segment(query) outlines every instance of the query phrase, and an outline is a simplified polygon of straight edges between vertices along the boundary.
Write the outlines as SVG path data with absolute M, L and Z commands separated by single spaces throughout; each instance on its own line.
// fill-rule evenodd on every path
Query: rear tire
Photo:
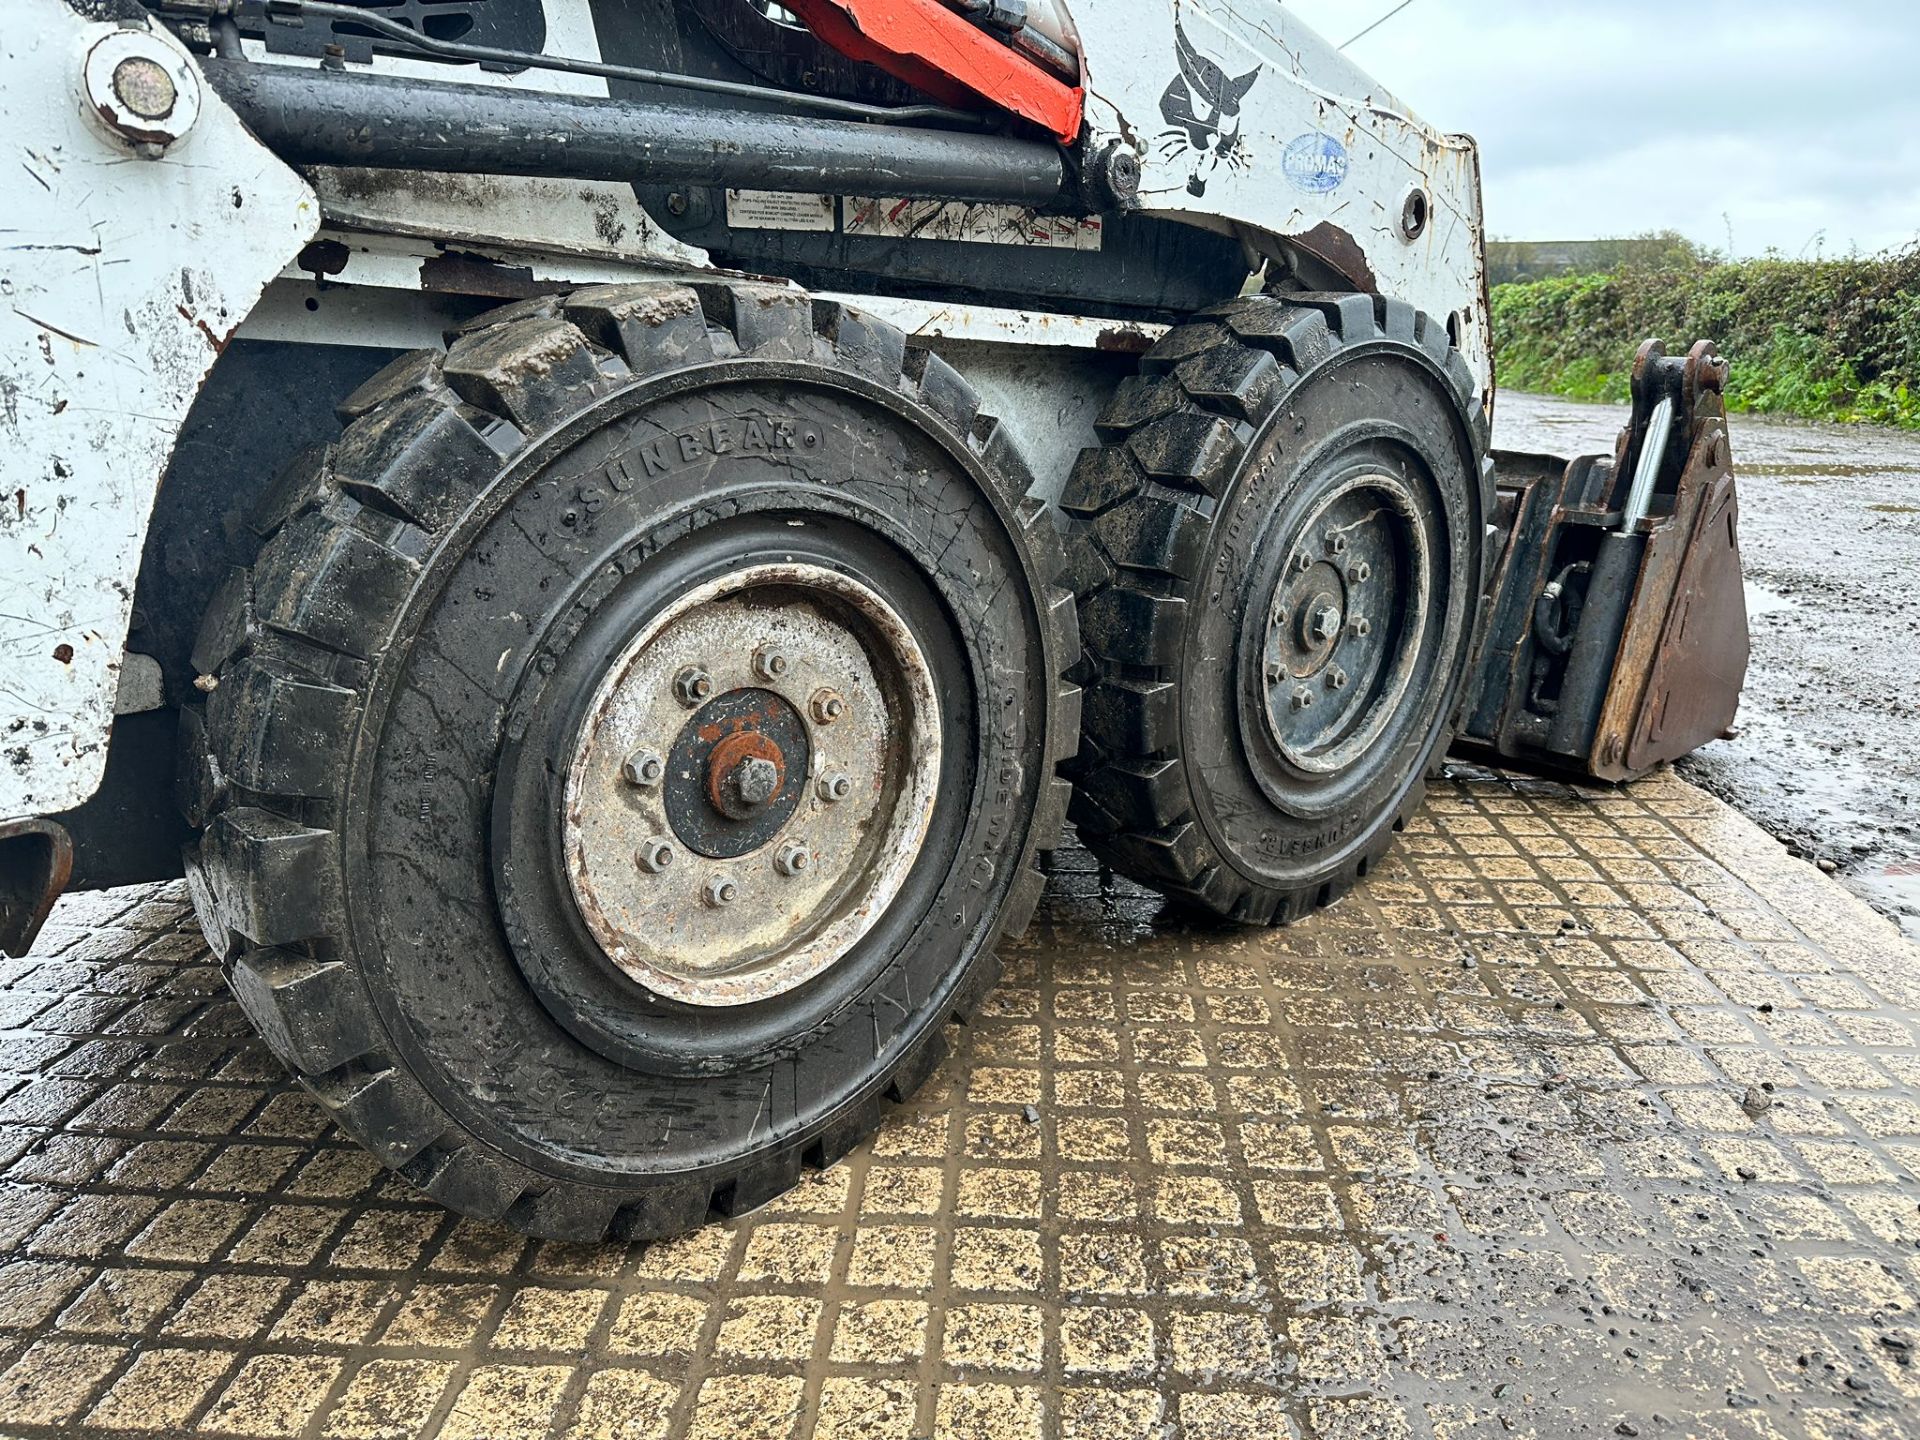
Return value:
M 1426 772 L 1443 752 L 1468 662 L 1492 491 L 1487 422 L 1469 369 L 1441 324 L 1401 303 L 1363 295 L 1239 298 L 1167 333 L 1096 423 L 1104 445 L 1082 452 L 1061 503 L 1078 525 L 1082 626 L 1089 678 L 1072 816 L 1088 849 L 1114 869 L 1200 910 L 1241 922 L 1284 923 L 1343 894 L 1376 860 L 1422 796 Z
M 954 371 L 873 318 L 775 286 L 611 286 L 506 306 L 388 367 L 343 404 L 341 440 L 291 468 L 255 512 L 262 550 L 215 598 L 193 657 L 212 689 L 184 726 L 182 805 L 200 835 L 187 860 L 196 911 L 241 1004 L 269 1046 L 338 1123 L 409 1180 L 450 1207 L 554 1239 L 651 1238 L 754 1207 L 847 1151 L 938 1065 L 946 1021 L 965 1016 L 995 981 L 994 940 L 1023 926 L 1041 891 L 1038 852 L 1055 845 L 1068 791 L 1055 770 L 1077 743 L 1076 624 L 1056 538 L 1008 444 Z

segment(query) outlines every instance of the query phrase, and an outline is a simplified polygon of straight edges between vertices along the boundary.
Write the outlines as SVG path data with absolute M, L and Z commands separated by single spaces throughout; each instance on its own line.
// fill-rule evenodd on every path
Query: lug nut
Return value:
M 814 692 L 809 703 L 810 714 L 816 723 L 824 725 L 833 723 L 846 712 L 846 702 L 838 692 L 828 688 L 823 688 Z
M 761 680 L 770 682 L 779 680 L 789 672 L 791 665 L 788 655 L 777 649 L 769 646 L 764 646 L 754 652 L 752 663 L 754 673 Z
M 636 863 L 645 873 L 658 874 L 669 868 L 674 858 L 674 851 L 668 842 L 657 838 L 645 842 L 636 853 Z
M 673 685 L 676 696 L 685 705 L 690 707 L 699 705 L 713 695 L 714 683 L 710 675 L 700 667 L 690 666 L 682 669 L 675 676 Z
M 1294 568 L 1303 574 L 1311 570 L 1315 562 L 1311 556 L 1303 552 L 1294 557 Z
M 1275 683 L 1284 678 L 1287 672 L 1286 666 L 1276 661 L 1267 661 L 1265 668 L 1265 678 L 1270 683 Z
M 846 799 L 852 791 L 852 780 L 844 774 L 834 774 L 820 778 L 818 792 L 822 800 L 831 803 Z
M 1348 682 L 1348 677 L 1345 671 L 1337 666 L 1333 666 L 1327 673 L 1326 682 L 1329 688 L 1336 690 L 1344 688 Z
M 1358 638 L 1365 638 L 1371 631 L 1370 621 L 1364 617 L 1355 616 L 1349 622 L 1348 631 L 1351 636 Z
M 665 762 L 657 753 L 638 749 L 623 762 L 622 771 L 625 780 L 631 785 L 643 787 L 657 786 L 664 778 Z
M 1370 579 L 1371 573 L 1370 565 L 1365 562 L 1359 562 L 1349 566 L 1346 573 L 1349 581 L 1355 583 L 1363 583 Z
M 703 887 L 702 896 L 705 903 L 712 908 L 720 908 L 734 903 L 739 898 L 739 889 L 736 881 L 724 875 L 717 875 L 710 878 Z
M 800 875 L 811 866 L 811 856 L 804 845 L 797 843 L 789 843 L 781 848 L 775 859 L 775 868 L 781 875 L 791 877 Z
M 1314 702 L 1314 696 L 1311 690 L 1303 686 L 1295 690 L 1292 703 L 1295 710 L 1303 710 L 1312 706 Z
M 1329 532 L 1325 539 L 1326 550 L 1328 554 L 1336 556 L 1344 553 L 1348 547 L 1348 540 L 1345 534 L 1337 532 Z

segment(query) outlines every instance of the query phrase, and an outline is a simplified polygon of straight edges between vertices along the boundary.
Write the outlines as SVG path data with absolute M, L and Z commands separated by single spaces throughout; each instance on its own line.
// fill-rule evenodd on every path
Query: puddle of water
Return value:
M 1877 908 L 1895 918 L 1904 932 L 1913 938 L 1920 939 L 1920 861 L 1903 860 L 1850 870 L 1843 877 L 1848 885 Z
M 1920 474 L 1920 465 L 1906 464 L 1848 464 L 1829 460 L 1816 464 L 1736 463 L 1737 474 L 1743 476 L 1772 477 L 1810 477 L 1816 480 L 1840 478 L 1876 477 L 1886 475 Z
M 1743 584 L 1747 612 L 1750 619 L 1759 616 L 1798 608 L 1795 601 L 1748 578 Z

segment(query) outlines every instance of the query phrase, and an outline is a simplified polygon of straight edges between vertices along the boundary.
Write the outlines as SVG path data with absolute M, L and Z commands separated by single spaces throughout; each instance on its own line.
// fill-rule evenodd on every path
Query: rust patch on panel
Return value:
M 1101 351 L 1130 354 L 1143 354 L 1152 347 L 1155 337 L 1136 325 L 1117 324 L 1100 330 L 1095 339 L 1095 348 Z
M 1369 293 L 1379 293 L 1379 284 L 1362 248 L 1349 232 L 1328 222 L 1321 222 L 1303 233 L 1288 237 L 1291 244 L 1337 272 L 1356 289 Z
M 451 250 L 423 261 L 420 268 L 421 287 L 425 292 L 477 295 L 511 300 L 564 292 L 570 287 L 560 282 L 537 280 L 530 266 L 508 265 L 474 253 Z

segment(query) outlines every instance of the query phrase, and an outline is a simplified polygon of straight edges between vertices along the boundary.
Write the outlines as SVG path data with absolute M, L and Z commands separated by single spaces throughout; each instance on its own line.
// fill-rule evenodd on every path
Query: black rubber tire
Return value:
M 1440 323 L 1398 302 L 1358 294 L 1241 297 L 1171 330 L 1146 355 L 1095 424 L 1103 444 L 1081 453 L 1061 502 L 1072 522 L 1085 656 L 1083 738 L 1071 815 L 1086 846 L 1110 867 L 1202 912 L 1244 923 L 1284 923 L 1331 902 L 1368 871 L 1423 796 L 1426 775 L 1444 753 L 1469 660 L 1493 496 L 1487 420 L 1469 367 Z M 1445 511 L 1445 622 L 1430 682 L 1408 698 L 1409 715 L 1335 776 L 1263 782 L 1253 725 L 1236 689 L 1253 657 L 1233 637 L 1266 596 L 1256 592 L 1266 526 L 1362 444 L 1391 455 Z
M 1077 619 L 1055 524 L 1005 437 L 955 371 L 881 321 L 779 286 L 706 284 L 603 287 L 508 305 L 393 363 L 342 404 L 339 442 L 303 457 L 266 494 L 251 521 L 262 547 L 212 602 L 193 657 L 207 700 L 184 715 L 180 802 L 197 835 L 186 861 L 195 907 L 241 1005 L 271 1049 L 341 1127 L 420 1189 L 460 1211 L 556 1239 L 653 1238 L 752 1208 L 849 1150 L 942 1059 L 944 1023 L 965 1017 L 998 977 L 994 942 L 1023 928 L 1041 892 L 1040 852 L 1057 844 L 1070 788 L 1057 772 L 1078 745 Z M 637 588 L 775 540 L 918 578 L 947 633 L 943 766 L 930 836 L 899 899 L 843 962 L 785 995 L 730 1009 L 679 1007 L 615 977 L 583 928 L 520 915 L 502 896 L 541 882 L 517 818 L 498 813 L 526 711 L 568 672 L 568 641 L 645 598 Z M 633 1020 L 625 1051 L 529 980 L 528 946 Z M 730 438 L 724 463 L 674 437 L 687 435 Z

